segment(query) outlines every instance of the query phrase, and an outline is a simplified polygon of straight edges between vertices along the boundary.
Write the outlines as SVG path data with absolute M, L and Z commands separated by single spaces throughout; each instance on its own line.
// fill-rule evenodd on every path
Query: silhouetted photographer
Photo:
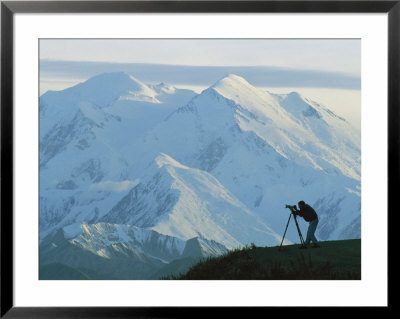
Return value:
M 306 239 L 304 244 L 306 248 L 310 243 L 312 241 L 314 246 L 310 246 L 314 248 L 321 247 L 318 245 L 318 241 L 315 236 L 315 232 L 319 221 L 318 216 L 314 209 L 303 201 L 299 201 L 301 202 L 298 202 L 299 210 L 294 206 L 294 208 L 292 211 L 293 214 L 296 215 L 303 217 L 305 221 L 309 222 L 309 224 Z

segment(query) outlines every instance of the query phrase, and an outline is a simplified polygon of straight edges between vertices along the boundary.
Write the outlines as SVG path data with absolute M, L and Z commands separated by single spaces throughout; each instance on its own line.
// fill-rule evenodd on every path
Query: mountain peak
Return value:
M 270 94 L 266 91 L 255 87 L 251 84 L 244 78 L 240 76 L 233 74 L 229 74 L 215 83 L 215 84 L 209 88 L 214 91 L 228 99 L 232 100 L 241 105 L 245 105 L 252 104 L 250 100 L 256 99 L 260 101 L 268 101 L 268 103 L 273 103 L 273 99 Z
M 108 73 L 102 73 L 94 76 L 90 78 L 86 81 L 80 84 L 86 88 L 96 87 L 96 88 L 108 86 L 109 87 L 115 88 L 119 87 L 121 91 L 130 90 L 134 91 L 141 90 L 145 85 L 141 82 L 132 76 L 124 72 L 112 72 Z
M 126 100 L 144 101 L 154 103 L 158 103 L 160 102 L 156 99 L 157 93 L 152 89 L 132 76 L 124 72 L 113 72 L 109 73 L 104 73 L 94 76 L 83 82 L 75 86 L 65 90 L 64 92 L 81 101 L 90 102 L 102 107 L 108 106 L 119 99 Z
M 171 166 L 183 168 L 185 168 L 187 167 L 181 164 L 177 161 L 168 155 L 164 153 L 161 153 L 155 160 L 158 167 L 160 168 L 164 166 Z
M 308 118 L 312 117 L 320 119 L 323 117 L 321 115 L 312 103 L 297 92 L 290 92 L 282 97 L 280 100 L 280 103 L 285 109 L 287 111 L 297 118 L 304 117 Z
M 286 94 L 285 99 L 288 101 L 292 101 L 290 102 L 295 103 L 300 104 L 298 103 L 304 104 L 308 104 L 305 98 L 299 93 L 295 91 L 293 91 Z
M 234 81 L 241 81 L 241 82 L 243 81 L 247 83 L 247 81 L 242 77 L 232 73 L 233 74 L 229 74 L 222 79 Z
M 216 83 L 211 87 L 215 89 L 222 88 L 233 87 L 231 88 L 244 86 L 247 87 L 251 86 L 251 84 L 245 79 L 244 78 L 234 74 L 229 74 L 216 82 Z
M 161 82 L 161 83 L 153 85 L 151 85 L 151 89 L 152 88 L 158 93 L 162 93 L 173 94 L 176 90 L 176 88 L 174 86 L 167 84 L 163 82 Z
M 129 79 L 137 81 L 134 77 L 125 72 L 121 71 L 119 72 L 107 72 L 101 73 L 90 78 L 87 80 L 89 81 L 97 79 L 102 79 L 100 78 L 107 79 L 112 79 L 129 80 Z

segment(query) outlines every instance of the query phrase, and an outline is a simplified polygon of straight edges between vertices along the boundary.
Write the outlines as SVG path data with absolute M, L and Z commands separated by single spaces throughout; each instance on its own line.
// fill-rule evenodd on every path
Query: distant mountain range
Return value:
M 316 234 L 322 240 L 361 238 L 360 185 L 361 171 L 360 132 L 328 108 L 296 93 L 276 94 L 254 87 L 238 75 L 228 75 L 201 93 L 176 88 L 168 84 L 148 85 L 125 73 L 103 73 L 64 91 L 50 91 L 40 96 L 40 248 L 41 278 L 46 279 L 46 271 L 64 276 L 53 270 L 60 264 L 72 276 L 108 279 L 148 279 L 185 269 L 199 258 L 224 254 L 229 250 L 254 243 L 258 246 L 279 246 L 288 215 L 284 205 L 304 200 L 315 208 L 321 220 Z M 288 230 L 286 244 L 299 239 L 294 227 Z

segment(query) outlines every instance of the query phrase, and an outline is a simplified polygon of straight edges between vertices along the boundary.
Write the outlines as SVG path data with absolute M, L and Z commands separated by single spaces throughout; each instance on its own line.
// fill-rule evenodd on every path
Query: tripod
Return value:
M 280 251 L 282 247 L 282 246 L 290 221 L 292 215 L 293 215 L 295 223 L 298 233 L 302 247 L 304 248 L 306 247 L 305 244 L 300 228 L 297 221 L 296 215 L 294 214 L 294 210 L 293 206 L 287 206 L 289 205 L 285 206 L 291 210 L 291 211 L 284 233 L 279 249 Z

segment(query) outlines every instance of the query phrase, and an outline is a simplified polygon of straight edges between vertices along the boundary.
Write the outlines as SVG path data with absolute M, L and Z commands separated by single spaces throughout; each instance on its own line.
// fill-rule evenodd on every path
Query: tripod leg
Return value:
M 297 221 L 296 216 L 294 216 L 295 222 L 297 229 L 299 235 L 300 241 L 303 247 L 305 247 L 305 244 L 301 231 Z
M 282 246 L 285 236 L 285 235 L 287 231 L 288 227 L 291 217 L 292 214 L 290 214 L 289 217 L 284 233 L 282 239 L 279 249 L 280 250 Z

